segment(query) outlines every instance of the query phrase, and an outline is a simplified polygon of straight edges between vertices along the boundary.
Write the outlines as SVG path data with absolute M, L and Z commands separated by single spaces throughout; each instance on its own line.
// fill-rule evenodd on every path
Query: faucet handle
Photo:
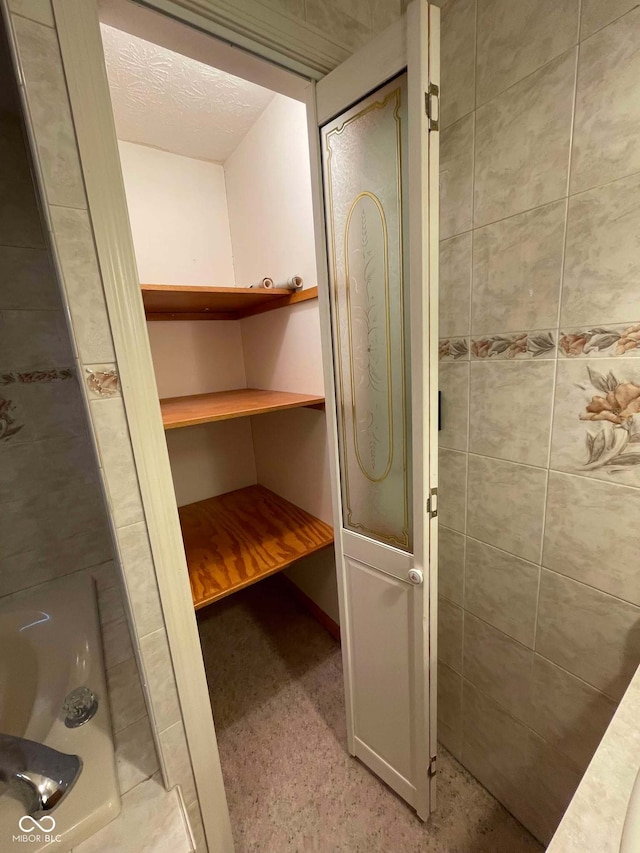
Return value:
M 98 707 L 98 700 L 94 692 L 87 687 L 82 686 L 73 690 L 67 695 L 63 705 L 63 711 L 65 715 L 65 725 L 70 728 L 78 727 L 89 721 L 96 714 Z

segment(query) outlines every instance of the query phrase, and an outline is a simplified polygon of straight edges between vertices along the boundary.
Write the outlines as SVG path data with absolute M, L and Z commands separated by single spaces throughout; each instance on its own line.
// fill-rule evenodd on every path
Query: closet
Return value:
M 304 105 L 127 33 L 103 25 L 102 30 L 130 220 L 195 609 L 199 609 L 296 563 L 300 586 L 337 622 L 327 450 L 306 113 Z M 309 572 L 298 561 L 322 548 L 325 552 Z

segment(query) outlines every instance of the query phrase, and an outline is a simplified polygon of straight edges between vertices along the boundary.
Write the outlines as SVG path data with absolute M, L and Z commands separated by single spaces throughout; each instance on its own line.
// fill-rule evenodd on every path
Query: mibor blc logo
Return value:
M 56 826 L 55 819 L 49 815 L 45 815 L 38 820 L 29 815 L 24 815 L 19 821 L 20 834 L 11 836 L 14 842 L 31 843 L 43 843 L 60 842 L 63 836 L 53 834 Z

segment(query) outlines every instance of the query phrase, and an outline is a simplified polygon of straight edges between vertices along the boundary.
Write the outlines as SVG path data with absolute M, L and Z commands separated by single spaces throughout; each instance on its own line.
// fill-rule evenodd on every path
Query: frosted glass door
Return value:
M 410 407 L 407 377 L 407 337 L 405 325 L 405 306 L 403 221 L 406 215 L 405 173 L 402 167 L 406 159 L 406 75 L 401 76 L 322 128 L 332 306 L 334 315 L 339 432 L 338 436 L 343 473 L 341 483 L 345 527 L 406 550 L 411 550 L 410 481 Z

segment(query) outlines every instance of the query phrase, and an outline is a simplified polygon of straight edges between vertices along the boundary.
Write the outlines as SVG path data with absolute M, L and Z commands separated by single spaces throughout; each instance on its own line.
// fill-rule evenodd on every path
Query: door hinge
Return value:
M 437 756 L 431 756 L 429 763 L 428 774 L 429 778 L 433 778 L 437 772 L 436 761 L 437 763 Z
M 437 488 L 432 488 L 430 492 L 430 496 L 427 500 L 427 513 L 430 519 L 437 517 L 438 513 L 438 492 Z
M 425 94 L 425 110 L 428 120 L 428 129 L 431 131 L 439 131 L 439 86 L 430 82 L 426 93 Z

